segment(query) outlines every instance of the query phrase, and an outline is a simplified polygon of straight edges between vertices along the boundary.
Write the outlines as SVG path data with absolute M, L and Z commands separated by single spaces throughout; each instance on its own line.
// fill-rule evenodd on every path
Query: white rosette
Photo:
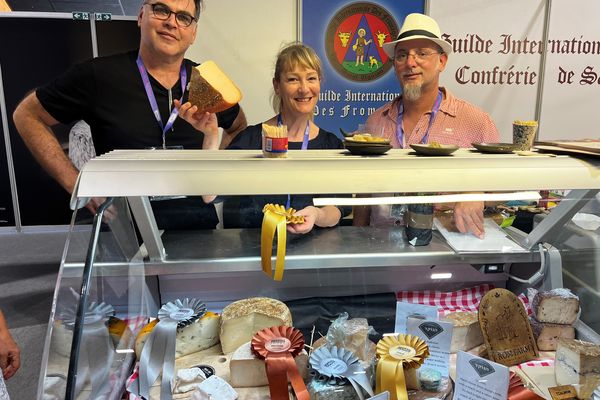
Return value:
M 110 391 L 108 381 L 110 369 L 114 358 L 115 351 L 113 343 L 110 337 L 107 325 L 108 319 L 116 313 L 114 309 L 110 304 L 91 302 L 85 311 L 82 323 L 82 330 L 77 367 L 77 380 L 75 386 L 76 393 L 80 393 L 86 381 L 90 380 L 91 390 L 91 398 L 98 398 Z M 77 311 L 75 307 L 65 310 L 60 314 L 60 318 L 68 329 L 73 330 L 75 326 Z
M 348 380 L 354 388 L 360 399 L 364 400 L 363 390 L 370 396 L 374 396 L 374 392 L 364 369 L 356 356 L 350 351 L 336 346 L 330 347 L 323 346 L 312 352 L 309 361 L 311 367 L 315 374 L 315 378 L 319 380 L 324 381 L 331 385 L 344 385 Z
M 139 367 L 139 374 L 137 378 L 129 387 L 129 391 L 148 400 L 151 387 L 162 372 L 161 389 L 161 400 L 172 400 L 172 389 L 174 377 L 175 363 L 176 339 L 177 329 L 190 324 L 203 316 L 206 311 L 206 305 L 199 300 L 186 298 L 182 300 L 178 299 L 173 302 L 166 303 L 159 311 L 158 316 L 159 322 L 154 328 L 143 348 L 140 358 Z

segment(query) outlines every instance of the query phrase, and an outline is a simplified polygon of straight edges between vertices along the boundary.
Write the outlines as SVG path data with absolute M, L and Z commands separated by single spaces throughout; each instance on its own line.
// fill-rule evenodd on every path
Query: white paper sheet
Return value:
M 485 235 L 484 239 L 480 239 L 472 234 L 465 234 L 458 232 L 451 232 L 446 229 L 440 221 L 436 218 L 434 221 L 434 226 L 443 236 L 451 247 L 458 252 L 506 252 L 525 251 L 522 247 L 507 237 L 503 230 L 491 219 L 484 219 L 484 225 Z

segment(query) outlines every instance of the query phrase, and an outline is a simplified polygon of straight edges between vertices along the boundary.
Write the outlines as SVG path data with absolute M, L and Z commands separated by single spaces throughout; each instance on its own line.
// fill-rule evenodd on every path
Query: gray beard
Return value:
M 421 97 L 422 93 L 422 89 L 421 85 L 417 84 L 413 84 L 415 85 L 406 85 L 403 89 L 403 97 L 407 100 L 411 101 L 415 101 L 419 99 Z

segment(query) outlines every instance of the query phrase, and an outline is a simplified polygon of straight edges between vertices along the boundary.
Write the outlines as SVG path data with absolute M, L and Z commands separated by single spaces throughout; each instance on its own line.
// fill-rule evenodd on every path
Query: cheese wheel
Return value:
M 542 291 L 537 293 L 532 300 L 532 308 L 535 319 L 540 322 L 558 324 L 573 324 L 577 318 L 579 310 L 579 298 L 568 289 L 564 288 L 559 288 L 548 291 Z
M 594 391 L 600 384 L 600 345 L 573 339 L 559 339 L 555 357 L 555 374 L 557 385 L 573 385 L 577 392 L 578 399 L 589 399 Z
M 483 336 L 479 322 L 477 312 L 452 312 L 443 317 L 443 319 L 452 323 L 453 327 L 450 352 L 454 353 L 460 350 L 467 351 L 472 349 L 477 346 L 481 345 L 484 341 Z
M 51 339 L 51 348 L 60 355 L 66 357 L 70 356 L 73 337 L 73 329 L 64 325 L 61 320 L 54 321 Z M 107 322 L 107 329 L 115 349 L 130 348 L 130 341 L 132 337 L 132 333 L 125 321 L 113 316 L 110 316 Z
M 558 339 L 562 338 L 575 339 L 575 330 L 572 325 L 562 324 L 554 324 L 538 322 L 534 317 L 529 317 L 534 335 L 536 338 L 536 342 L 539 350 L 544 351 L 556 351 L 558 343 Z
M 266 372 L 266 365 L 264 360 L 257 357 L 252 351 L 250 341 L 237 348 L 231 357 L 230 364 L 230 380 L 231 384 L 234 388 L 243 387 L 253 387 L 264 386 L 269 384 Z M 302 352 L 294 358 L 297 368 L 303 379 L 307 379 L 308 375 L 308 354 L 304 349 Z
M 234 352 L 238 347 L 251 340 L 255 333 L 263 329 L 275 326 L 292 326 L 292 317 L 289 309 L 283 302 L 270 298 L 258 297 L 236 301 L 224 308 L 221 317 L 220 341 L 224 354 L 228 354 Z
M 204 316 L 191 324 L 177 329 L 176 340 L 176 358 L 177 358 L 203 350 L 213 346 L 219 342 L 219 315 L 212 312 L 206 312 Z M 135 349 L 136 355 L 139 359 L 141 355 L 143 347 L 151 332 L 158 322 L 158 320 L 154 320 L 142 328 L 135 341 Z
M 193 69 L 188 87 L 189 89 L 188 101 L 199 108 L 197 112 L 207 112 L 216 113 L 227 109 L 238 103 L 242 97 L 242 93 L 230 78 L 212 61 L 206 61 Z

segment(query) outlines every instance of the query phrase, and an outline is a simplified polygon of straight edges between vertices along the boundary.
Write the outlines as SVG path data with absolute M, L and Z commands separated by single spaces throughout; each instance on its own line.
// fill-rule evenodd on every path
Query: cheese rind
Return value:
M 479 322 L 477 312 L 464 312 L 460 311 L 447 314 L 443 319 L 447 321 L 452 322 L 453 326 L 450 352 L 454 353 L 460 350 L 467 351 L 472 349 L 480 345 L 484 342 L 483 336 Z
M 589 399 L 593 392 L 600 384 L 600 345 L 598 345 L 574 339 L 559 339 L 555 357 L 555 376 L 558 385 L 572 385 L 576 388 L 579 399 Z
M 251 347 L 251 342 L 247 342 L 238 348 L 233 354 L 230 361 L 230 380 L 231 384 L 234 388 L 243 387 L 251 387 L 264 386 L 269 384 L 266 371 L 265 361 L 253 354 Z M 304 350 L 294 359 L 299 372 L 305 380 L 308 376 L 308 353 Z
M 188 101 L 199 108 L 197 112 L 207 112 L 216 113 L 227 109 L 238 103 L 242 97 L 242 93 L 230 78 L 212 61 L 206 61 L 192 70 L 189 86 L 189 92 Z
M 243 344 L 250 341 L 255 333 L 263 329 L 275 326 L 292 326 L 292 319 L 291 314 L 287 306 L 280 301 L 274 299 L 257 297 L 240 300 L 232 303 L 223 309 L 221 317 L 220 340 L 224 354 L 228 354 L 233 352 Z
M 204 316 L 191 324 L 177 329 L 176 342 L 176 358 L 177 358 L 203 350 L 207 349 L 219 343 L 219 315 L 211 312 L 206 312 Z M 154 320 L 143 328 L 136 339 L 135 346 L 136 357 L 140 358 L 144 344 L 159 320 Z
M 192 394 L 192 400 L 236 400 L 238 396 L 237 392 L 223 379 L 215 375 L 213 375 L 205 380 L 197 386 L 197 390 Z
M 571 339 L 575 339 L 575 328 L 571 325 L 543 323 L 538 321 L 531 317 L 530 321 L 534 335 L 536 338 L 536 342 L 539 350 L 544 351 L 554 351 L 557 349 L 558 339 L 562 338 Z
M 548 291 L 540 291 L 533 297 L 532 304 L 533 314 L 536 320 L 540 322 L 558 324 L 573 324 L 577 318 L 579 310 L 579 298 L 568 289 L 562 288 L 559 288 Z

